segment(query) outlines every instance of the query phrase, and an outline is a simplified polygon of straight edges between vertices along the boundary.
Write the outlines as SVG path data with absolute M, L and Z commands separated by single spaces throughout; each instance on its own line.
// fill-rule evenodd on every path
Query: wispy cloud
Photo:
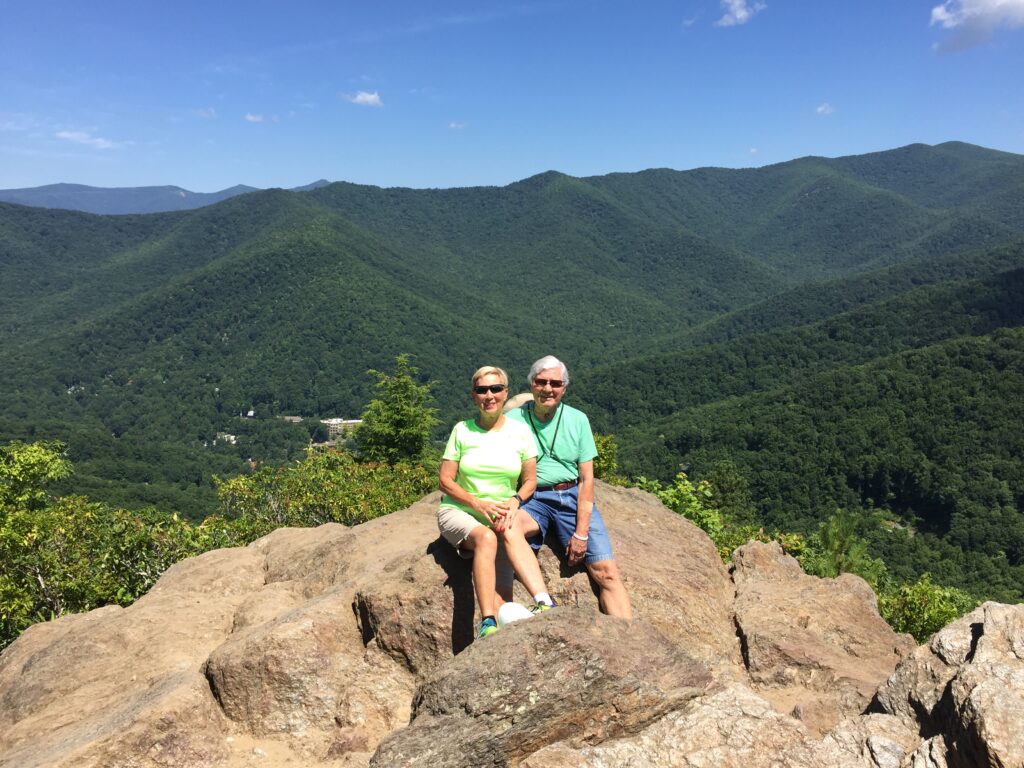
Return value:
M 467 124 L 453 121 L 448 124 L 449 129 L 456 130 L 461 130 L 465 128 Z
M 383 101 L 377 91 L 369 92 L 360 90 L 354 95 L 346 94 L 342 97 L 351 103 L 362 106 L 379 107 L 383 107 Z
M 954 52 L 966 49 L 990 40 L 997 29 L 1003 27 L 1012 29 L 1024 27 L 1024 0 L 948 0 L 940 5 L 933 7 L 931 14 L 931 26 L 938 25 L 952 33 L 944 40 L 934 45 L 935 49 L 941 52 Z
M 247 122 L 254 123 L 263 123 L 265 119 L 264 115 L 260 114 L 249 113 L 247 112 L 244 117 Z
M 746 0 L 721 0 L 721 5 L 725 13 L 715 24 L 724 27 L 742 25 L 749 21 L 753 16 L 766 8 L 766 4 L 757 0 L 751 3 Z
M 195 114 L 199 117 L 206 119 L 217 119 L 217 114 L 216 109 L 212 107 L 202 108 L 195 110 Z
M 756 147 L 753 147 L 749 149 L 749 153 L 753 156 L 759 154 L 760 150 Z
M 831 104 L 827 102 L 824 102 L 816 108 L 816 113 L 820 116 L 827 116 L 833 114 L 835 110 Z
M 88 133 L 81 131 L 58 131 L 55 135 L 56 138 L 80 145 L 89 146 L 98 149 L 109 149 L 115 147 L 115 143 L 105 138 L 98 137 L 94 137 Z

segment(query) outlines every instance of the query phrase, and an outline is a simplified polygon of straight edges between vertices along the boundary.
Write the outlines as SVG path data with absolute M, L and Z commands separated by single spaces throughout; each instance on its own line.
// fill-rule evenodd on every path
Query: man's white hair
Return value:
M 552 355 L 548 355 L 534 362 L 530 369 L 528 376 L 528 383 L 532 385 L 534 380 L 541 371 L 554 368 L 560 368 L 562 372 L 562 379 L 566 386 L 569 382 L 569 375 L 568 370 L 564 363 Z

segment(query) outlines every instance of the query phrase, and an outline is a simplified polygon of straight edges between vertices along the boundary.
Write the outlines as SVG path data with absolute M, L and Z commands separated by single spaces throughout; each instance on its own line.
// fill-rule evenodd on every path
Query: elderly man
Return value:
M 588 418 L 584 413 L 561 402 L 570 379 L 565 364 L 551 355 L 534 362 L 528 376 L 533 400 L 508 411 L 507 416 L 526 423 L 534 436 L 538 453 L 536 468 L 537 489 L 521 508 L 529 515 L 516 515 L 513 523 L 529 540 L 534 549 L 538 549 L 549 531 L 553 531 L 564 549 L 570 566 L 584 564 L 598 588 L 600 610 L 606 614 L 627 619 L 633 618 L 631 604 L 612 552 L 611 544 L 600 513 L 594 503 L 593 459 L 598 455 Z

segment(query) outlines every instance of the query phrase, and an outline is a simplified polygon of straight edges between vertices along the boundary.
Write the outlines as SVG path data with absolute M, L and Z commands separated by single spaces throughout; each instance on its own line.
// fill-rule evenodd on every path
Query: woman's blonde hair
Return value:
M 484 376 L 493 374 L 498 376 L 502 384 L 507 388 L 508 384 L 508 376 L 505 370 L 492 366 L 483 366 L 475 371 L 472 376 L 471 383 L 471 388 L 476 386 L 478 380 Z

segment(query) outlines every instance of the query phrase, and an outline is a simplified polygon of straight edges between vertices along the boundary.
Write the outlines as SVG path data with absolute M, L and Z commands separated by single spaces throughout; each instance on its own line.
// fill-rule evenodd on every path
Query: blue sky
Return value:
M 386 186 L 438 187 L 502 185 L 551 169 L 582 176 L 655 167 L 758 166 L 808 155 L 840 156 L 956 139 L 1024 155 L 1024 0 L 863 0 L 856 2 L 756 0 L 501 2 L 409 2 L 129 1 L 5 0 L 0 25 L 0 189 L 67 182 L 104 186 L 176 185 L 205 193 L 240 183 L 260 187 L 301 185 L 320 178 Z

